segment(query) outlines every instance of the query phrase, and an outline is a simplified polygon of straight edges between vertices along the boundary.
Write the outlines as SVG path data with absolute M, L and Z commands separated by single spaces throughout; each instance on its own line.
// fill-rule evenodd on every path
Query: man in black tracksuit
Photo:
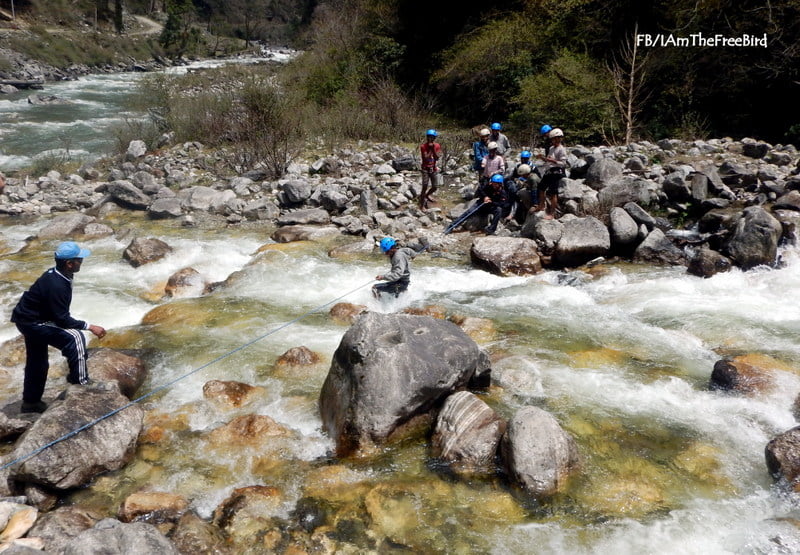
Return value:
M 49 365 L 47 348 L 51 345 L 59 349 L 68 361 L 69 371 L 67 379 L 68 383 L 84 385 L 89 382 L 86 361 L 87 357 L 85 337 L 80 330 L 88 330 L 101 339 L 106 333 L 104 328 L 73 318 L 70 314 L 73 275 L 80 270 L 82 260 L 91 253 L 88 249 L 81 249 L 75 242 L 64 242 L 59 245 L 55 252 L 56 266 L 46 271 L 22 296 L 12 313 L 11 321 L 15 324 L 24 337 L 26 348 L 26 361 L 23 393 L 22 412 L 43 412 L 47 406 L 41 399 L 44 391 Z

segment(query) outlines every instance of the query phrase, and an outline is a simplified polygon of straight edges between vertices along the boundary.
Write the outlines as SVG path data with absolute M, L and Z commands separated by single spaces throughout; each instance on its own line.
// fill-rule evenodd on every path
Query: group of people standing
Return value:
M 564 132 L 560 129 L 545 125 L 538 130 L 545 141 L 544 153 L 535 157 L 544 163 L 538 166 L 532 162 L 532 152 L 526 148 L 520 153 L 520 160 L 512 169 L 508 168 L 505 156 L 511 149 L 510 141 L 502 131 L 501 123 L 496 122 L 478 132 L 478 139 L 472 145 L 473 169 L 478 177 L 478 187 L 475 193 L 478 203 L 482 205 L 481 212 L 491 216 L 490 223 L 483 231 L 487 234 L 494 234 L 501 219 L 510 220 L 516 216 L 522 220 L 528 212 L 544 211 L 546 220 L 554 218 L 558 210 L 558 185 L 561 178 L 566 176 L 567 152 L 563 144 Z M 426 209 L 434 200 L 433 194 L 441 183 L 441 172 L 438 162 L 443 152 L 437 140 L 438 134 L 434 128 L 426 131 L 426 140 L 420 146 L 422 181 L 422 191 L 419 197 L 419 208 Z

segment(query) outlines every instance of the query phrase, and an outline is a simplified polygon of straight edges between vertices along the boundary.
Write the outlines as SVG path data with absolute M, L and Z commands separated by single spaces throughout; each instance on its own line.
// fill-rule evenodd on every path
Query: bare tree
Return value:
M 634 131 L 638 125 L 638 116 L 647 97 L 644 87 L 647 61 L 650 53 L 641 56 L 637 46 L 638 23 L 634 26 L 633 39 L 629 36 L 622 45 L 619 52 L 608 66 L 614 85 L 614 94 L 625 129 L 625 144 L 630 144 L 632 140 Z

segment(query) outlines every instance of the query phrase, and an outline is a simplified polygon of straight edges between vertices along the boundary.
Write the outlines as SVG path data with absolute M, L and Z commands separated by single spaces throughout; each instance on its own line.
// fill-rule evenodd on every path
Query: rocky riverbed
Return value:
M 565 280 L 576 279 L 603 260 L 686 266 L 691 273 L 707 276 L 736 267 L 746 270 L 779 266 L 778 245 L 794 241 L 800 201 L 799 155 L 793 147 L 751 141 L 713 140 L 688 143 L 666 141 L 611 148 L 570 148 L 572 173 L 558 188 L 563 215 L 554 221 L 533 213 L 490 238 L 472 233 L 486 222 L 468 221 L 464 230 L 443 236 L 444 227 L 466 208 L 474 186 L 466 155 L 452 157 L 438 207 L 423 211 L 415 206 L 419 188 L 413 150 L 402 146 L 360 144 L 295 161 L 281 180 L 268 180 L 257 171 L 235 176 L 217 174 L 218 155 L 193 142 L 150 152 L 134 141 L 124 158 L 109 165 L 86 166 L 68 177 L 54 172 L 36 179 L 9 177 L 0 199 L 0 212 L 23 220 L 44 217 L 49 221 L 19 252 L 68 237 L 84 241 L 112 235 L 128 245 L 122 255 L 133 268 L 150 265 L 169 253 L 169 243 L 114 224 L 119 213 L 132 211 L 187 226 L 224 230 L 250 226 L 266 231 L 275 242 L 253 257 L 253 266 L 282 247 L 305 241 L 353 238 L 329 252 L 335 258 L 374 252 L 376 238 L 389 235 L 453 261 L 466 261 L 501 275 L 516 275 L 563 267 Z M 471 496 L 468 478 L 423 493 L 418 484 L 372 484 L 346 459 L 331 458 L 329 464 L 309 468 L 301 496 L 288 515 L 280 512 L 288 493 L 279 487 L 256 485 L 234 489 L 205 520 L 189 509 L 189 500 L 173 491 L 139 491 L 128 496 L 112 517 L 75 506 L 56 507 L 60 498 L 131 461 L 135 448 L 150 453 L 167 447 L 171 437 L 190 428 L 179 415 L 144 414 L 136 406 L 96 425 L 94 430 L 56 446 L 57 457 L 35 457 L 6 471 L 8 521 L 3 539 L 66 554 L 105 544 L 144 553 L 239 551 L 257 542 L 266 551 L 336 551 L 405 547 L 438 551 L 449 544 L 439 532 L 413 532 L 424 527 L 413 505 L 423 500 L 434 508 Z M 548 412 L 523 400 L 521 409 L 501 415 L 465 388 L 485 388 L 493 355 L 477 347 L 496 334 L 489 320 L 450 313 L 431 305 L 412 315 L 358 315 L 365 307 L 339 304 L 329 315 L 352 324 L 336 351 L 319 395 L 323 426 L 334 440 L 338 456 L 381 457 L 387 444 L 431 435 L 433 455 L 457 474 L 489 481 L 502 478 L 515 494 L 494 487 L 481 490 L 478 519 L 512 524 L 523 522 L 526 503 L 545 502 L 581 471 L 582 458 L 601 455 L 577 448 L 572 436 L 590 426 L 572 422 L 568 431 Z M 144 382 L 144 353 L 118 350 L 137 333 L 131 329 L 112 339 L 112 349 L 94 351 L 90 365 L 100 384 L 91 388 L 69 388 L 37 422 L 6 407 L 5 438 L 19 438 L 5 462 L 127 402 Z M 265 453 L 290 447 L 298 432 L 264 415 L 236 413 L 266 394 L 263 388 L 242 381 L 206 381 L 203 398 L 221 411 L 223 423 L 195 438 L 210 450 L 254 450 L 265 454 L 255 463 L 268 470 L 279 463 Z M 767 357 L 732 356 L 716 364 L 709 386 L 747 397 L 775 386 L 773 372 L 793 372 Z M 664 493 L 646 483 L 656 469 L 628 467 L 629 481 L 594 484 L 607 506 L 622 498 L 614 516 L 653 514 L 666 502 Z M 212 284 L 188 267 L 170 278 L 163 294 L 176 297 L 209 295 L 247 279 L 242 273 Z M 795 445 L 796 428 L 769 445 L 767 468 L 795 489 L 800 466 Z M 319 354 L 298 347 L 275 362 L 275 372 L 295 381 L 320 366 Z M 686 447 L 670 464 L 686 466 L 688 474 L 713 473 L 707 445 Z M 156 306 L 142 320 L 143 326 L 164 326 L 205 315 L 183 312 L 179 303 Z M 18 339 L 2 345 L 3 367 L 19 367 L 23 349 Z M 382 376 L 358 391 L 359 376 Z M 509 390 L 520 376 L 505 374 L 500 381 Z M 433 345 L 419 339 L 432 333 L 443 340 Z M 391 395 L 378 393 L 398 378 Z M 425 366 L 440 359 L 452 362 L 436 368 Z

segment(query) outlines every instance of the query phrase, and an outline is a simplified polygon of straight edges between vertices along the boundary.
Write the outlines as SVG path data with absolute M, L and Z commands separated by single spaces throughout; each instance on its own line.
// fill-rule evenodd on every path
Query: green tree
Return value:
M 530 75 L 521 80 L 519 92 L 512 101 L 518 110 L 512 116 L 521 125 L 538 125 L 546 123 L 563 128 L 568 137 L 575 141 L 592 143 L 615 140 L 621 128 L 613 94 L 613 86 L 609 73 L 589 56 L 562 49 L 546 67 L 541 75 Z
M 191 0 L 167 0 L 167 18 L 159 40 L 163 47 L 169 52 L 180 55 L 197 46 L 200 40 L 199 31 L 193 27 L 194 7 Z

